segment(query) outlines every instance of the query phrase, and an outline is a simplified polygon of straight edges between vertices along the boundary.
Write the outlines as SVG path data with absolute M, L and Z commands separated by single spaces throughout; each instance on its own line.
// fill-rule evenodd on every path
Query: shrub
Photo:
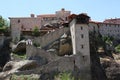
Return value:
M 11 53 L 12 56 L 18 59 L 20 59 L 25 60 L 26 58 L 26 54 L 22 53 L 21 54 Z
M 40 47 L 40 44 L 36 42 L 33 42 L 33 45 L 36 47 Z
M 18 75 L 12 75 L 10 79 L 11 80 L 39 80 L 38 77 L 34 77 L 30 75 L 22 75 L 16 76 Z
M 33 31 L 32 30 L 32 35 L 38 37 L 40 34 L 39 29 L 36 25 Z
M 63 72 L 65 73 L 60 73 L 59 75 L 55 76 L 55 80 L 75 80 L 74 77 L 71 76 L 71 73 Z
M 115 47 L 115 51 L 120 53 L 120 44 Z

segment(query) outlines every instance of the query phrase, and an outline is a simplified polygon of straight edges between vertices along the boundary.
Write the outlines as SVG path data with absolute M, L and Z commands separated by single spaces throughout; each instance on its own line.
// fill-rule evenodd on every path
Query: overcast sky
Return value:
M 92 20 L 97 21 L 103 21 L 104 19 L 111 18 L 120 18 L 120 0 L 1 0 L 0 3 L 1 3 L 0 6 L 0 15 L 7 19 L 9 17 L 29 17 L 31 13 L 34 13 L 35 15 L 44 14 L 49 14 L 53 13 L 54 15 L 55 11 L 61 10 L 61 8 L 66 8 L 64 9 L 69 10 L 73 13 L 77 14 L 82 13 L 86 13 L 90 16 Z

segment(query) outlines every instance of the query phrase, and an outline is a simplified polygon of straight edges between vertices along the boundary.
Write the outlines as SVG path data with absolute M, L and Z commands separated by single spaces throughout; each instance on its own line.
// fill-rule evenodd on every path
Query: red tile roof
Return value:
M 116 25 L 120 25 L 120 24 L 112 23 L 102 22 L 92 21 L 88 21 L 91 23 L 102 24 L 107 24 Z
M 54 14 L 45 14 L 41 15 L 37 15 L 37 17 L 56 17 L 56 15 Z

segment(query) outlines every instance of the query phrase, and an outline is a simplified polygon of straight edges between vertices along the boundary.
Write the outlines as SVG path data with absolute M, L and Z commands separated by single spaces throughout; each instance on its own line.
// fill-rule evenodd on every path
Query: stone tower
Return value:
M 76 65 L 79 71 L 79 75 L 81 80 L 91 80 L 91 76 L 90 73 L 91 75 L 90 71 L 91 73 L 90 68 L 90 55 L 89 40 L 89 25 L 88 27 L 89 19 L 90 17 L 85 14 L 80 14 L 75 17 L 74 18 L 71 22 L 70 24 L 70 28 L 72 40 L 73 52 L 74 55 L 76 55 L 75 61 L 75 65 Z
M 10 19 L 11 31 L 12 41 L 14 42 L 18 42 L 20 39 L 21 30 L 21 26 L 20 19 L 12 18 L 8 18 Z

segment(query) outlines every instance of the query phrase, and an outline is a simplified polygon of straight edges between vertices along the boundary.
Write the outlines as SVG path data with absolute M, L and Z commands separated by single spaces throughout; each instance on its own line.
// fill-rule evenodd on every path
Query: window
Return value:
M 20 23 L 20 20 L 18 20 L 18 23 Z
M 107 24 L 106 25 L 107 27 Z
M 83 27 L 81 25 L 81 30 L 83 30 Z
M 84 45 L 81 45 L 81 49 L 85 48 L 84 47 Z
M 84 38 L 84 36 L 85 35 L 81 34 L 81 38 Z
M 93 26 L 93 30 L 95 30 L 95 26 Z
M 53 20 L 54 20 L 54 16 L 53 18 L 50 19 Z
M 67 17 L 65 17 L 65 18 L 67 22 Z
M 43 20 L 46 21 L 49 19 L 46 17 L 44 17 Z

